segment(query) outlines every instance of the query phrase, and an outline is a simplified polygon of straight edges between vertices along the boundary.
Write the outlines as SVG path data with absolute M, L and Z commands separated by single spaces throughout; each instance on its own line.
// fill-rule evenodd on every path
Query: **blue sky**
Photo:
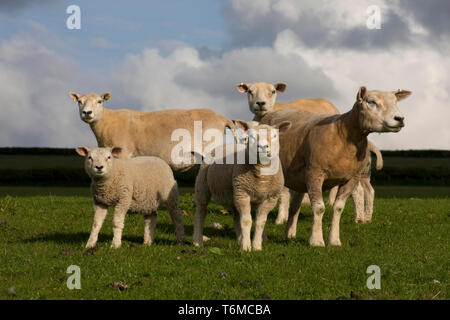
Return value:
M 235 90 L 236 83 L 258 81 L 287 83 L 287 90 L 278 96 L 278 101 L 289 101 L 301 98 L 318 97 L 329 99 L 342 112 L 348 111 L 353 104 L 357 90 L 363 85 L 370 89 L 386 90 L 408 89 L 414 93 L 399 105 L 406 118 L 406 127 L 399 133 L 368 136 L 378 147 L 384 149 L 450 149 L 449 105 L 450 95 L 450 2 L 445 0 L 260 0 L 185 0 L 149 1 L 139 0 L 117 1 L 1 0 L 0 6 L 0 146 L 33 146 L 72 147 L 80 144 L 96 145 L 89 127 L 79 119 L 77 107 L 68 96 L 69 90 L 80 93 L 112 91 L 112 98 L 105 106 L 111 108 L 128 108 L 148 111 L 172 108 L 209 108 L 232 119 L 251 120 L 245 95 Z M 66 25 L 66 8 L 73 3 L 81 8 L 81 30 L 67 30 Z M 371 4 L 380 8 L 381 29 L 367 29 L 367 9 Z
M 148 1 L 140 0 L 124 2 L 120 1 L 92 0 L 76 1 L 51 1 L 47 0 L 38 5 L 36 1 L 24 7 L 0 13 L 0 38 L 4 39 L 12 37 L 19 31 L 28 31 L 33 28 L 43 27 L 51 32 L 42 40 L 50 43 L 59 52 L 71 56 L 78 61 L 80 65 L 87 68 L 94 67 L 104 68 L 114 64 L 121 60 L 127 54 L 137 52 L 146 47 L 164 47 L 175 41 L 185 42 L 197 47 L 206 47 L 212 50 L 221 51 L 227 41 L 220 9 L 224 1 L 199 0 L 193 1 L 180 0 L 162 1 Z M 81 30 L 70 30 L 66 28 L 66 20 L 69 16 L 65 10 L 70 5 L 78 5 L 81 9 Z M 103 46 L 93 43 L 100 38 L 104 40 Z

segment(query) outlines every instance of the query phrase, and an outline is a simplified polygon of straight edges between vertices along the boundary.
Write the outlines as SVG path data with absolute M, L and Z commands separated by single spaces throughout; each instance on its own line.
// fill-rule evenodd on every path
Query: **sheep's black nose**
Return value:
M 103 169 L 103 166 L 95 166 L 96 169 L 99 170 Z
M 92 111 L 83 111 L 83 114 L 87 115 L 91 115 L 92 113 Z
M 394 119 L 399 122 L 402 123 L 403 123 L 404 119 L 404 117 L 402 116 L 395 116 Z
M 259 101 L 255 103 L 257 104 L 257 105 L 261 107 L 265 105 L 267 103 L 263 101 Z

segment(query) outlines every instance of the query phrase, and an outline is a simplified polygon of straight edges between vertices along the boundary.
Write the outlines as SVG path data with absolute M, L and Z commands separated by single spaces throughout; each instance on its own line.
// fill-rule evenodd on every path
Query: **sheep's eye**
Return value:
M 248 90 L 248 94 L 251 95 L 254 93 L 250 90 Z
M 102 100 L 98 100 L 98 104 L 101 104 L 102 102 Z
M 272 95 L 276 93 L 276 91 L 274 89 L 272 92 Z
M 108 156 L 107 158 L 108 160 L 111 159 L 111 156 Z
M 87 159 L 92 160 L 92 157 L 90 156 L 87 157 L 89 158 Z

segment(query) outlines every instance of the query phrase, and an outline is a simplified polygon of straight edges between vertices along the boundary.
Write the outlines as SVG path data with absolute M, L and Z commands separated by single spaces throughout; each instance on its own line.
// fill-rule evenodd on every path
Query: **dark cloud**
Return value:
M 426 1 L 420 0 L 400 0 L 400 7 L 406 12 L 410 13 L 418 24 L 422 25 L 426 30 L 430 32 L 430 39 L 434 39 L 443 37 L 450 38 L 450 1 L 446 0 L 430 0 Z
M 432 42 L 441 37 L 448 37 L 450 33 L 450 1 L 444 0 L 423 1 L 419 0 L 401 0 L 400 5 L 396 11 L 391 3 L 382 13 L 381 11 L 382 29 L 369 29 L 363 24 L 350 27 L 340 26 L 333 22 L 330 12 L 324 11 L 319 14 L 313 14 L 309 11 L 302 11 L 296 21 L 290 20 L 272 8 L 264 13 L 258 12 L 253 16 L 240 8 L 236 9 L 231 2 L 224 5 L 222 11 L 226 27 L 231 37 L 230 47 L 267 46 L 272 45 L 278 34 L 285 29 L 292 30 L 305 45 L 312 48 L 348 48 L 358 50 L 363 50 L 367 49 L 380 50 L 417 42 Z M 414 33 L 410 30 L 407 19 L 412 15 L 418 25 L 420 25 L 431 32 L 429 37 Z M 364 10 L 361 14 L 366 14 Z

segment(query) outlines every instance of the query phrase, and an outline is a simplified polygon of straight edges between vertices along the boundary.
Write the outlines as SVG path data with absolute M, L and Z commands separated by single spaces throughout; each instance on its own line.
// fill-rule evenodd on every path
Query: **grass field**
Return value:
M 269 241 L 264 243 L 262 252 L 243 253 L 239 251 L 232 229 L 232 216 L 221 213 L 221 206 L 211 205 L 204 233 L 212 238 L 200 250 L 188 244 L 180 245 L 175 243 L 174 229 L 165 210 L 160 210 L 156 232 L 156 243 L 150 247 L 143 246 L 143 218 L 137 215 L 128 215 L 125 224 L 122 249 L 114 250 L 109 248 L 112 238 L 112 215 L 109 214 L 100 234 L 98 251 L 86 251 L 84 247 L 89 235 L 93 215 L 90 199 L 87 195 L 87 188 L 40 188 L 36 195 L 36 188 L 2 187 L 0 193 L 0 299 L 348 299 L 352 298 L 375 299 L 450 299 L 449 278 L 450 263 L 449 232 L 450 207 L 449 188 L 421 187 L 417 188 L 385 187 L 377 188 L 373 223 L 359 226 L 353 222 L 352 203 L 348 201 L 341 222 L 341 235 L 342 247 L 310 248 L 308 242 L 312 219 L 310 207 L 303 207 L 296 240 L 286 241 L 283 236 L 283 226 L 274 225 L 275 214 L 271 214 L 267 227 Z M 191 241 L 194 207 L 189 189 L 185 189 L 181 199 L 187 238 Z M 81 290 L 70 290 L 66 287 L 67 269 L 71 264 L 81 267 Z M 366 268 L 371 265 L 378 265 L 381 270 L 381 290 L 368 290 Z M 324 219 L 325 240 L 328 233 L 331 213 L 328 207 Z M 125 284 L 129 287 L 123 290 L 113 287 L 116 281 Z M 220 222 L 224 227 L 222 231 L 211 227 L 212 222 Z

